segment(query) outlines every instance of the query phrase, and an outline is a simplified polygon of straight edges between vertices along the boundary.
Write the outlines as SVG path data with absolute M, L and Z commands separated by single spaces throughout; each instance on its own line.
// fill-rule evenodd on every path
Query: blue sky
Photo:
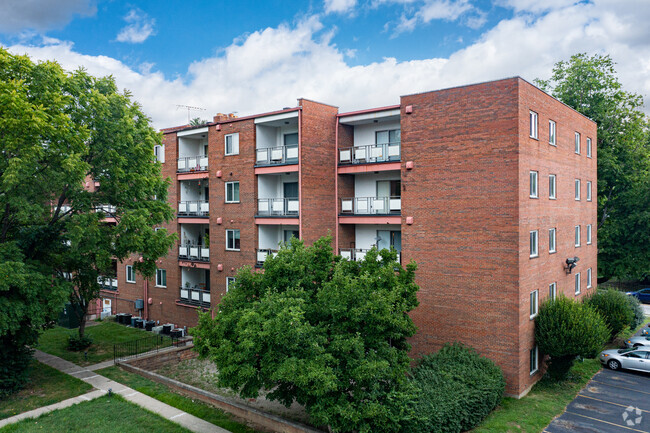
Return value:
M 184 116 L 176 108 L 177 104 L 205 107 L 202 117 L 210 117 L 218 111 L 235 111 L 243 115 L 295 104 L 295 98 L 305 97 L 339 105 L 343 111 L 399 102 L 399 95 L 516 75 L 529 79 L 548 76 L 554 63 L 578 52 L 611 54 L 626 85 L 645 96 L 650 92 L 650 0 L 359 0 L 263 1 L 241 0 L 236 2 L 206 1 L 32 0 L 4 0 L 0 6 L 0 44 L 16 53 L 26 53 L 36 59 L 57 59 L 67 70 L 82 66 L 97 75 L 113 74 L 121 87 L 130 89 L 159 128 L 184 122 Z

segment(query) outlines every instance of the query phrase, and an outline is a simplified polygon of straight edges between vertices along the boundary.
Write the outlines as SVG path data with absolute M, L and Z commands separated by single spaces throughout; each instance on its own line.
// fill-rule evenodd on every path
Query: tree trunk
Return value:
M 80 306 L 81 306 L 81 311 L 82 313 L 80 318 L 79 333 L 79 337 L 81 340 L 84 336 L 87 318 L 88 304 L 84 302 L 82 302 Z

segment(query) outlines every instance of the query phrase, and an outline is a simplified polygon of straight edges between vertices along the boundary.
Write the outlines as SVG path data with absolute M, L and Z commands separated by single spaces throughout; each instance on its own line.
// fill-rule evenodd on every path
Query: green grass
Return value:
M 84 402 L 70 407 L 45 414 L 38 418 L 24 420 L 0 429 L 1 433 L 18 432 L 22 433 L 41 432 L 74 432 L 117 433 L 132 432 L 145 433 L 189 433 L 189 430 L 159 416 L 125 400 L 118 395 L 100 397 L 88 402 Z
M 89 336 L 93 340 L 93 344 L 87 349 L 88 354 L 86 359 L 83 351 L 76 352 L 67 350 L 68 336 L 74 334 L 78 334 L 78 329 L 69 329 L 57 326 L 44 332 L 40 337 L 37 349 L 64 359 L 81 366 L 87 366 L 113 358 L 113 344 L 118 343 L 135 340 L 156 334 L 139 329 L 127 327 L 116 323 L 112 321 L 103 321 L 95 325 L 86 327 L 85 335 Z
M 208 404 L 181 395 L 171 390 L 168 386 L 151 380 L 136 374 L 128 372 L 116 366 L 98 370 L 97 373 L 136 390 L 156 399 L 193 415 L 206 421 L 223 428 L 233 433 L 257 433 L 255 430 L 235 421 L 226 413 Z
M 92 390 L 92 386 L 78 379 L 61 372 L 37 361 L 33 360 L 30 366 L 30 370 L 29 381 L 22 390 L 0 401 L 0 419 L 6 418 L 40 407 L 52 404 L 83 394 Z

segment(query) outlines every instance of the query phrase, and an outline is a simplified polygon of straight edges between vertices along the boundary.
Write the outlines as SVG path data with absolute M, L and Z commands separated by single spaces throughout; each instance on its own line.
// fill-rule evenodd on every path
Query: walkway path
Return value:
M 114 393 L 121 395 L 125 399 L 157 414 L 194 432 L 201 433 L 230 433 L 229 431 L 214 425 L 192 415 L 173 407 L 98 374 L 91 370 L 100 369 L 102 364 L 84 368 L 55 356 L 36 350 L 35 358 L 39 361 L 65 373 L 91 384 L 96 390 L 58 403 L 21 414 L 0 421 L 0 427 L 17 422 L 23 419 L 35 417 L 53 410 L 70 406 L 84 401 L 88 401 L 106 394 L 110 390 Z M 107 366 L 112 365 L 112 361 Z

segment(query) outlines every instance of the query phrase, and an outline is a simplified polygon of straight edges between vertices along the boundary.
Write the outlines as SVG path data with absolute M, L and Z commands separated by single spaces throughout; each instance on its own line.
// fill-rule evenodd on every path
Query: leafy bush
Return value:
M 92 343 L 92 339 L 86 336 L 80 337 L 77 334 L 73 334 L 68 337 L 68 344 L 67 348 L 71 351 L 80 351 L 85 349 L 89 347 Z
M 606 290 L 599 290 L 584 301 L 596 310 L 602 317 L 610 330 L 610 334 L 609 338 L 612 339 L 632 323 L 634 316 L 634 311 L 630 308 L 630 304 L 625 293 L 611 289 Z
M 29 371 L 28 367 L 31 360 L 33 351 L 25 343 L 25 341 L 35 341 L 20 335 L 9 335 L 11 334 L 0 337 L 0 374 L 0 401 L 10 394 L 19 390 L 27 382 Z
M 644 322 L 645 317 L 643 309 L 640 302 L 637 297 L 631 296 L 626 296 L 629 303 L 630 307 L 634 314 L 632 319 L 629 325 L 630 329 L 634 330 Z
M 502 371 L 490 360 L 481 356 L 473 349 L 458 343 L 446 345 L 437 353 L 423 357 L 412 371 L 411 381 L 420 390 L 415 401 L 415 418 L 403 427 L 403 432 L 416 433 L 424 432 L 456 433 L 468 430 L 480 423 L 500 402 L 505 388 L 505 382 Z
M 555 380 L 565 379 L 574 361 L 577 356 L 588 357 L 596 356 L 610 336 L 609 330 L 604 320 L 597 311 L 588 304 L 560 296 L 553 300 L 548 300 L 543 303 L 535 320 L 535 336 L 540 352 L 550 356 L 548 363 L 548 374 Z

